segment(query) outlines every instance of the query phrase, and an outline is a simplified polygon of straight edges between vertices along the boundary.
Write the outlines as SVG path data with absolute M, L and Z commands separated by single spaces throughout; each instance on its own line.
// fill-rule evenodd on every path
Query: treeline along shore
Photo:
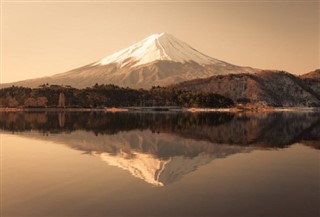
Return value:
M 45 108 L 49 109 L 56 108 L 56 109 L 63 108 L 94 109 L 116 107 L 192 107 L 223 108 L 229 108 L 235 105 L 231 99 L 218 94 L 204 92 L 191 90 L 186 90 L 170 87 L 153 87 L 149 90 L 139 89 L 124 88 L 113 85 L 101 85 L 97 84 L 92 87 L 81 89 L 74 88 L 70 86 L 65 86 L 44 84 L 36 88 L 31 88 L 15 86 L 0 89 L 0 111 L 9 110 L 7 111 L 30 109 Z

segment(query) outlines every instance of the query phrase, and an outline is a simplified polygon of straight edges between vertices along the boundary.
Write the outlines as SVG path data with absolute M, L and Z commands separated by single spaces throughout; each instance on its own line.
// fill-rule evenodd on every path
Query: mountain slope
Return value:
M 317 70 L 310 72 L 300 76 L 301 79 L 315 92 L 320 96 L 320 69 L 317 69 Z
M 102 84 L 114 84 L 119 86 L 135 88 L 149 88 L 153 86 L 164 86 L 192 79 L 205 78 L 214 75 L 233 73 L 249 73 L 258 72 L 259 70 L 248 67 L 242 67 L 230 64 L 210 57 L 205 55 L 171 35 L 166 33 L 152 35 L 145 39 L 129 47 L 104 58 L 94 63 L 63 73 L 54 75 L 54 76 L 22 81 L 3 85 L 3 87 L 14 85 L 32 87 L 36 87 L 45 83 L 63 85 L 70 85 L 74 87 L 81 88 L 92 86 L 97 83 Z
M 105 65 L 113 63 L 119 63 L 121 68 L 126 65 L 135 66 L 147 64 L 159 60 L 165 60 L 182 63 L 188 62 L 192 61 L 202 65 L 207 65 L 211 64 L 222 63 L 222 61 L 217 60 L 205 55 L 201 53 L 182 41 L 167 33 L 161 33 L 152 35 L 145 39 L 129 47 L 104 58 L 93 65 Z
M 311 79 L 320 80 L 320 69 L 317 69 L 313 71 L 302 75 L 299 77 L 306 79 Z
M 212 77 L 204 79 L 198 79 L 184 82 L 174 86 L 174 87 L 193 90 L 201 90 L 220 94 L 230 98 L 237 102 L 245 102 L 266 104 L 272 106 L 320 106 L 320 94 L 302 79 L 289 73 L 277 71 L 260 71 L 262 72 L 251 74 L 236 74 L 212 76 Z

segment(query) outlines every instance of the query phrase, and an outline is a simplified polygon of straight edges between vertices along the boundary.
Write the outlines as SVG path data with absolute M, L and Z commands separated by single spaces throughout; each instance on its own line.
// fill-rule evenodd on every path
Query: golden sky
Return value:
M 307 2 L 273 1 L 252 1 L 176 2 L 96 2 L 28 1 L 30 2 L 3 0 L 2 5 L 2 82 L 9 82 L 32 78 L 47 76 L 67 71 L 96 61 L 145 38 L 150 35 L 156 33 L 167 32 L 184 41 L 203 53 L 215 58 L 240 66 L 250 66 L 262 69 L 275 69 L 288 71 L 292 73 L 301 74 L 320 68 L 319 49 L 320 28 L 319 23 L 320 3 L 316 1 Z

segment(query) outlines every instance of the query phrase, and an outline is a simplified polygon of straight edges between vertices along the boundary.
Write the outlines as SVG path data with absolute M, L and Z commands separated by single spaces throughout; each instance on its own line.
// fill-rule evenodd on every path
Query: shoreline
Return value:
M 120 112 L 190 112 L 194 113 L 203 112 L 230 112 L 232 113 L 249 112 L 261 113 L 270 112 L 320 112 L 320 108 L 316 107 L 268 107 L 264 108 L 254 107 L 247 107 L 241 108 L 243 107 L 221 108 L 194 108 L 172 107 L 112 107 L 108 108 L 0 108 L 0 112 L 109 112 L 113 113 Z

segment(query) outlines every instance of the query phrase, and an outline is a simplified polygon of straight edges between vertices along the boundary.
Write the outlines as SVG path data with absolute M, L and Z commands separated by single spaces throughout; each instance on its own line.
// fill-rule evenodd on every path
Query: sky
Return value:
M 47 76 L 68 71 L 89 64 L 109 55 L 145 38 L 154 33 L 168 32 L 203 53 L 217 59 L 241 66 L 249 66 L 261 69 L 273 69 L 282 70 L 297 74 L 307 73 L 320 67 L 320 23 L 319 19 L 320 7 L 319 1 L 204 1 L 200 2 L 172 1 L 161 2 L 131 1 L 114 2 L 88 1 L 84 2 L 78 1 L 18 1 L 2 0 L 1 7 L 1 82 L 5 83 L 27 79 Z

